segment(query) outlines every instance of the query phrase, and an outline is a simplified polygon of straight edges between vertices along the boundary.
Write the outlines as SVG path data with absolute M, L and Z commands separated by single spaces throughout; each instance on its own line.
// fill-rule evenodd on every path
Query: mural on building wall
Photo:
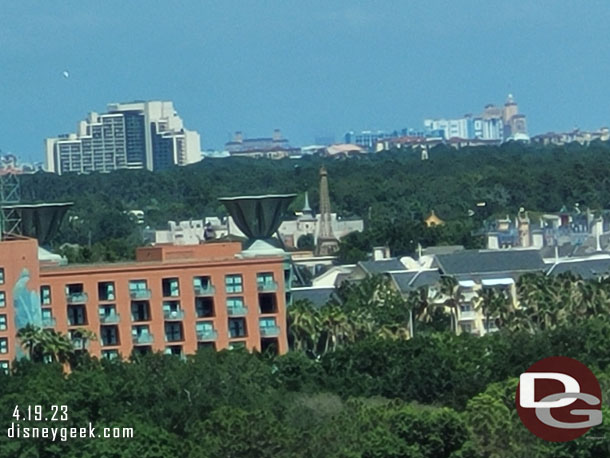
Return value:
M 29 290 L 27 285 L 30 279 L 30 273 L 28 269 L 24 267 L 13 289 L 14 314 L 15 328 L 18 330 L 29 324 L 42 327 L 42 319 L 39 295 L 37 291 L 33 290 Z

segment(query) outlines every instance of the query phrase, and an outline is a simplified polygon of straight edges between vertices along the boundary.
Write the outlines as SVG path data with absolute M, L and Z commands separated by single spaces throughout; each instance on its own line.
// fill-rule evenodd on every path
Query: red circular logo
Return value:
M 595 376 L 585 365 L 574 359 L 566 357 L 550 357 L 539 361 L 529 367 L 525 373 L 521 374 L 516 396 L 516 407 L 522 422 L 533 434 L 547 441 L 564 442 L 575 439 L 583 435 L 592 427 L 602 422 L 601 405 L 601 388 Z

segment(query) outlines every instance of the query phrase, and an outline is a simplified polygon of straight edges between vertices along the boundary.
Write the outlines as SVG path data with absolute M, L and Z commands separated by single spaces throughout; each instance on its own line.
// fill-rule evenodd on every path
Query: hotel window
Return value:
M 86 314 L 85 307 L 81 305 L 69 305 L 67 310 L 68 314 L 68 321 L 70 326 L 82 325 L 86 324 Z
M 133 299 L 150 299 L 150 290 L 148 289 L 147 280 L 135 280 L 129 282 L 129 288 L 130 294 Z
M 132 321 L 150 321 L 150 308 L 148 302 L 132 302 L 131 307 Z
M 210 291 L 212 286 L 211 283 L 211 277 L 207 276 L 199 276 L 193 278 L 193 285 L 196 292 L 197 293 Z
M 4 268 L 0 268 L 0 284 L 4 284 L 5 282 L 5 275 Z
M 100 301 L 115 301 L 115 287 L 114 282 L 98 282 L 98 296 Z
M 0 352 L 1 354 L 5 354 L 8 353 L 8 339 L 6 338 L 0 338 Z
M 177 297 L 180 295 L 179 288 L 179 280 L 176 278 L 167 278 L 162 280 L 163 297 Z
M 214 316 L 214 301 L 212 297 L 200 297 L 195 299 L 196 314 L 198 318 L 206 318 Z
M 100 326 L 100 334 L 102 346 L 113 346 L 119 344 L 119 334 L 117 326 Z
M 51 303 L 51 287 L 49 286 L 41 286 L 40 291 L 41 297 L 41 301 L 42 305 L 50 305 Z
M 112 304 L 105 305 L 99 306 L 99 317 L 101 323 L 116 323 L 119 321 L 119 317 L 116 311 L 116 305 Z
M 2 372 L 6 375 L 8 375 L 9 371 L 9 362 L 7 361 L 0 361 L 0 372 Z
M 273 273 L 260 273 L 258 274 L 257 275 L 257 282 L 259 289 L 259 290 L 273 287 L 275 285 L 274 280 Z
M 113 360 L 118 358 L 119 356 L 118 350 L 102 350 L 101 354 L 103 359 Z
M 7 330 L 7 316 L 3 314 L 4 315 L 0 315 L 0 331 L 3 331 Z
M 234 338 L 247 337 L 246 323 L 245 318 L 229 318 L 229 337 Z
M 6 305 L 6 297 L 5 292 L 1 291 L 0 292 L 0 307 L 5 307 Z
M 182 327 L 181 323 L 167 322 L 165 325 L 165 333 L 166 341 L 171 342 L 184 340 L 182 338 Z
M 243 289 L 242 284 L 243 280 L 240 274 L 234 275 L 228 275 L 225 277 L 226 293 L 241 293 Z
M 171 355 L 176 355 L 181 356 L 183 353 L 182 348 L 183 347 L 179 345 L 176 345 L 172 346 L 165 347 L 164 354 Z
M 246 347 L 246 346 L 245 342 L 234 342 L 229 344 L 229 350 L 245 349 Z
M 227 307 L 229 315 L 242 315 L 246 313 L 246 309 L 244 303 L 243 297 L 228 297 L 227 300 Z

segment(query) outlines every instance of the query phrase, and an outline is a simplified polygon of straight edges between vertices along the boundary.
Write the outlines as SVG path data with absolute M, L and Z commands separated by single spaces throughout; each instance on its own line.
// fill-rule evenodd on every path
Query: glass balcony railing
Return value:
M 194 293 L 196 297 L 200 297 L 213 296 L 215 293 L 215 287 L 211 285 L 204 285 L 206 286 L 199 285 L 195 285 L 194 288 Z
M 133 344 L 151 344 L 154 340 L 153 335 L 149 333 L 145 333 L 147 334 L 136 334 L 132 335 L 132 340 Z
M 167 320 L 180 320 L 184 319 L 184 311 L 182 310 L 164 310 L 164 318 Z
M 81 338 L 72 338 L 72 344 L 74 349 L 77 350 L 84 350 L 88 348 L 89 346 L 89 340 Z
M 102 315 L 100 317 L 100 323 L 105 324 L 116 324 L 120 322 L 120 315 L 115 313 L 114 314 Z
M 228 307 L 227 309 L 229 317 L 230 316 L 234 317 L 243 316 L 247 315 L 247 307 L 245 306 L 236 306 L 232 307 Z
M 278 326 L 267 326 L 265 327 L 261 327 L 260 329 L 260 333 L 262 337 L 278 337 L 280 333 L 280 330 Z
M 259 282 L 258 285 L 258 291 L 261 292 L 273 292 L 277 291 L 277 286 L 278 288 L 277 282 L 270 280 L 272 281 Z
M 217 340 L 218 336 L 218 332 L 215 330 L 212 329 L 208 330 L 198 330 L 197 333 L 197 337 L 198 341 L 213 341 Z
M 56 326 L 56 319 L 53 317 L 46 317 L 42 318 L 42 326 L 45 328 L 51 328 Z
M 78 292 L 76 293 L 67 293 L 66 295 L 66 299 L 68 304 L 83 304 L 87 303 L 88 299 L 88 297 L 87 293 L 82 292 Z
M 151 290 L 149 289 L 138 289 L 136 290 L 130 290 L 130 295 L 131 299 L 138 300 L 150 300 L 151 296 Z

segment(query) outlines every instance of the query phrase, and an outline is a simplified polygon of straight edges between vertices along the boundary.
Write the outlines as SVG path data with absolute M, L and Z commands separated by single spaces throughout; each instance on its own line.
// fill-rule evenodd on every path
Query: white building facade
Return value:
M 176 165 L 186 165 L 201 160 L 200 136 L 197 132 L 185 129 L 182 120 L 178 115 L 170 101 L 139 101 L 128 103 L 114 103 L 108 105 L 108 113 L 100 114 L 93 112 L 84 120 L 79 122 L 76 133 L 45 139 L 45 167 L 47 171 L 60 174 L 69 172 L 86 173 L 97 171 L 104 172 L 127 168 L 136 169 L 161 170 Z

